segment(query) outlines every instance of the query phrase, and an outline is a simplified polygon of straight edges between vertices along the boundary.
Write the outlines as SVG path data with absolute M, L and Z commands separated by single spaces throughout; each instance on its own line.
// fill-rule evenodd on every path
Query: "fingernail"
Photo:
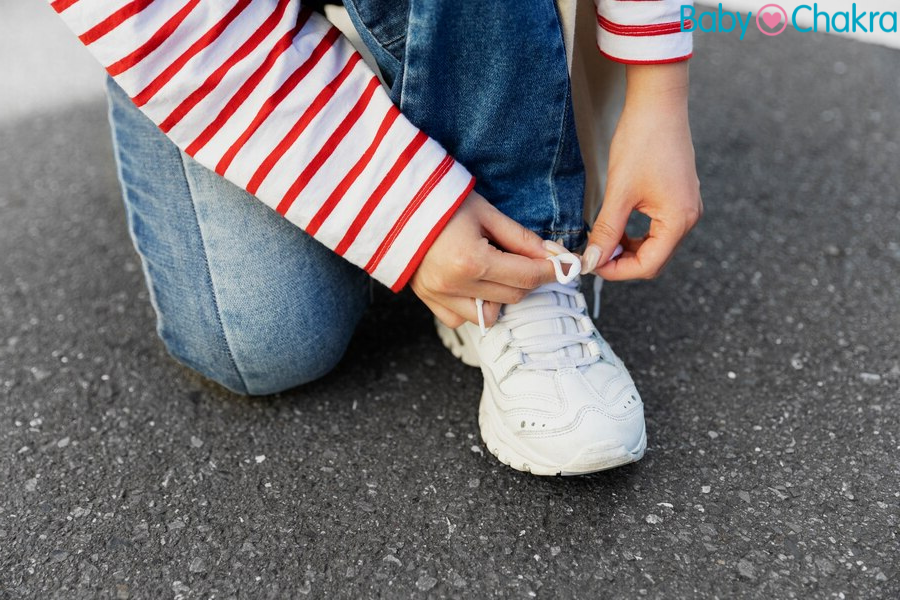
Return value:
M 554 255 L 565 254 L 569 252 L 566 248 L 559 244 L 550 240 L 543 240 L 543 247 Z
M 624 247 L 620 244 L 616 246 L 616 247 L 613 251 L 608 261 L 611 261 L 615 259 L 619 256 L 624 252 Z
M 591 244 L 587 248 L 582 256 L 582 265 L 581 274 L 583 275 L 593 272 L 599 262 L 601 254 L 601 250 L 598 246 Z

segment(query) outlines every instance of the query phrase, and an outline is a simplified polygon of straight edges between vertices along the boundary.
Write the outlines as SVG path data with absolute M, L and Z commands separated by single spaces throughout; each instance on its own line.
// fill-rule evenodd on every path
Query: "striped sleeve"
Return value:
M 201 163 L 249 192 L 315 238 L 397 292 L 407 283 L 430 245 L 475 183 L 470 173 L 433 140 L 410 123 L 393 104 L 356 51 L 326 19 L 292 0 L 51 0 L 52 6 L 137 105 L 181 148 Z
M 683 32 L 681 21 L 682 6 L 692 6 L 692 0 L 595 0 L 598 24 L 598 46 L 602 54 L 615 61 L 627 64 L 661 64 L 688 60 L 692 55 L 692 40 L 691 21 L 687 22 Z

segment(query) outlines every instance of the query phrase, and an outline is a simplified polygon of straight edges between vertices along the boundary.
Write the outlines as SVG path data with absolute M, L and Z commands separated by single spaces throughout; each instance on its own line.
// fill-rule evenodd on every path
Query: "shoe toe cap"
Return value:
M 628 411 L 611 416 L 607 411 L 597 410 L 588 411 L 578 427 L 581 433 L 579 437 L 584 440 L 583 449 L 595 447 L 600 450 L 613 446 L 622 447 L 630 451 L 638 447 L 645 434 L 645 423 L 642 404 L 638 403 L 629 407 Z
M 551 429 L 541 422 L 527 423 L 516 431 L 524 447 L 530 448 L 535 455 L 557 464 L 581 464 L 606 463 L 618 456 L 632 456 L 627 462 L 637 460 L 643 452 L 646 441 L 643 407 L 639 404 L 632 407 L 626 415 L 611 415 L 600 406 L 586 406 L 579 410 L 568 423 Z

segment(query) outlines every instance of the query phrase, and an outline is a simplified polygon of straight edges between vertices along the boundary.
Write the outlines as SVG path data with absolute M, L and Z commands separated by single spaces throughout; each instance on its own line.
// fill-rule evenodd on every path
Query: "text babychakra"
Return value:
M 889 33 L 898 31 L 898 13 L 894 11 L 870 11 L 860 10 L 855 2 L 847 10 L 832 12 L 819 10 L 817 3 L 810 5 L 803 4 L 796 7 L 790 15 L 780 5 L 770 4 L 763 7 L 755 17 L 755 24 L 763 34 L 770 36 L 780 34 L 785 30 L 789 20 L 791 25 L 800 32 L 866 33 L 876 31 Z M 753 11 L 746 14 L 724 10 L 720 3 L 716 11 L 698 11 L 691 5 L 681 6 L 680 23 L 682 31 L 692 31 L 728 33 L 739 29 L 742 41 L 754 21 Z

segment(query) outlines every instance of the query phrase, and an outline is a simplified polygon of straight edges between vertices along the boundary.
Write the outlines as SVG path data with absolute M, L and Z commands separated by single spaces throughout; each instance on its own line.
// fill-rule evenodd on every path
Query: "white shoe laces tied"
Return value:
M 506 345 L 521 352 L 524 360 L 518 367 L 530 370 L 547 370 L 587 366 L 603 359 L 599 335 L 586 313 L 586 307 L 578 305 L 579 288 L 578 281 L 582 263 L 577 255 L 567 252 L 548 257 L 553 264 L 558 283 L 546 284 L 534 290 L 531 294 L 542 293 L 555 294 L 556 302 L 532 307 L 510 309 L 508 304 L 497 318 L 510 330 L 541 321 L 556 319 L 570 319 L 578 325 L 578 331 L 529 336 L 521 339 L 512 338 Z M 603 280 L 595 275 L 593 285 L 593 319 L 599 318 L 600 296 Z M 487 335 L 482 299 L 475 299 L 481 336 Z M 574 346 L 582 346 L 581 356 L 559 356 L 559 351 Z M 572 298 L 572 302 L 564 303 L 560 301 L 566 297 Z M 621 253 L 620 246 L 613 254 L 612 259 Z M 531 355 L 536 355 L 553 358 L 534 359 Z M 568 265 L 568 271 L 563 270 L 563 265 Z
M 535 335 L 517 339 L 513 338 L 507 343 L 508 347 L 520 351 L 524 360 L 517 367 L 528 370 L 553 370 L 563 368 L 575 368 L 592 364 L 601 359 L 601 348 L 596 335 L 596 330 L 587 317 L 584 305 L 578 306 L 573 299 L 572 307 L 561 301 L 563 297 L 575 298 L 579 293 L 577 279 L 564 283 L 551 283 L 538 288 L 532 293 L 553 294 L 558 302 L 527 308 L 519 308 L 513 311 L 504 311 L 498 318 L 510 331 L 537 322 L 556 319 L 567 319 L 576 323 L 577 331 Z M 582 346 L 581 355 L 559 356 L 560 351 L 573 346 Z M 534 358 L 539 355 L 546 358 Z
M 553 264 L 557 280 L 561 284 L 567 284 L 578 278 L 581 268 L 581 262 L 579 257 L 571 253 L 566 253 L 547 257 L 547 259 Z M 476 297 L 475 301 L 479 326 L 482 336 L 486 335 L 488 330 L 485 324 L 484 309 L 484 300 Z M 570 266 L 567 274 L 562 267 L 563 263 Z
M 553 264 L 557 280 L 561 284 L 567 284 L 577 279 L 581 270 L 581 263 L 578 256 L 568 252 L 551 256 L 547 258 Z M 600 298 L 604 280 L 594 273 L 593 288 L 592 318 L 596 320 L 600 315 Z M 486 335 L 488 330 L 485 323 L 484 310 L 484 300 L 480 298 L 475 299 L 478 322 L 482 336 Z M 608 261 L 613 260 L 623 253 L 622 245 L 617 245 Z M 568 273 L 564 272 L 562 265 L 569 264 Z

